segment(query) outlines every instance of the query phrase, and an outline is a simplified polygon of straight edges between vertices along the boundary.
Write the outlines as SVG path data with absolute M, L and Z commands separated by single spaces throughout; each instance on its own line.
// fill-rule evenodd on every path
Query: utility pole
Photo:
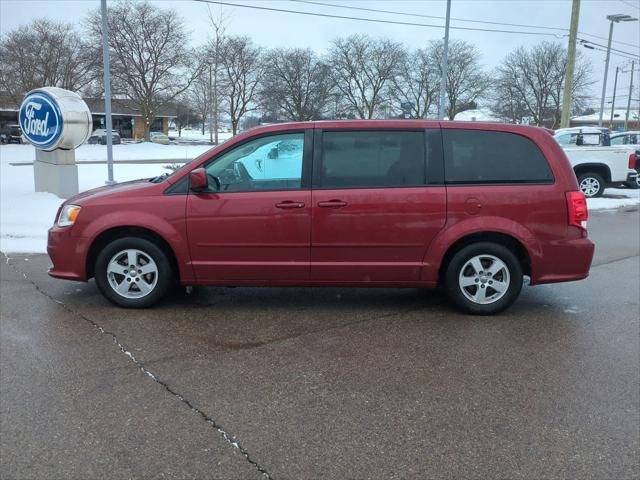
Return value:
M 623 14 L 616 14 L 614 15 L 609 15 L 605 18 L 610 21 L 610 27 L 609 31 L 607 51 L 606 55 L 604 76 L 599 116 L 598 126 L 602 127 L 607 80 L 610 55 L 613 31 L 614 23 L 636 21 L 639 19 Z
M 624 131 L 628 131 L 628 123 L 630 111 L 631 99 L 632 95 L 634 70 L 635 61 L 632 61 L 631 66 L 631 73 L 629 89 L 628 99 L 624 125 Z
M 571 101 L 573 86 L 573 79 L 575 67 L 576 47 L 577 33 L 579 20 L 580 0 L 573 0 L 568 48 L 567 61 L 564 83 L 562 110 L 560 127 L 565 128 L 570 126 Z
M 114 184 L 112 142 L 112 127 L 111 104 L 110 66 L 108 36 L 108 28 L 106 0 L 101 0 L 102 43 L 103 57 L 103 77 L 105 101 L 105 122 L 106 130 L 107 152 L 108 179 L 105 184 Z
M 615 106 L 615 101 L 617 86 L 617 82 L 618 76 L 620 69 L 619 67 L 616 67 L 615 79 L 614 82 L 613 95 L 612 100 L 610 122 L 609 127 L 610 131 L 613 127 L 614 114 Z
M 442 120 L 444 117 L 446 83 L 448 71 L 448 52 L 449 32 L 450 20 L 451 0 L 447 0 L 444 43 L 442 64 L 441 69 L 439 108 L 438 118 Z
M 213 117 L 212 108 L 213 104 L 212 103 L 212 62 L 210 58 L 209 65 L 209 99 L 208 103 L 209 107 L 209 128 L 210 144 L 214 143 L 213 142 L 213 134 L 212 115 Z

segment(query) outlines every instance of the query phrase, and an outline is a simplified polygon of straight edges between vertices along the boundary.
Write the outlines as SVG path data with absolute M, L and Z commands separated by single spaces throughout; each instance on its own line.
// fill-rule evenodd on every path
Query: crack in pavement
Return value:
M 252 458 L 247 449 L 234 437 L 226 431 L 222 425 L 218 423 L 215 419 L 196 406 L 189 400 L 175 390 L 151 371 L 141 362 L 120 342 L 115 334 L 106 330 L 101 326 L 83 314 L 75 310 L 65 303 L 46 292 L 34 281 L 12 264 L 9 263 L 9 257 L 2 253 L 7 259 L 7 264 L 17 273 L 22 275 L 26 281 L 33 285 L 36 290 L 45 297 L 59 305 L 73 315 L 87 322 L 102 334 L 109 336 L 120 351 L 122 353 L 128 357 L 131 362 L 145 374 L 194 412 L 198 414 L 214 429 L 220 434 L 227 443 L 240 452 L 251 465 L 267 479 L 273 480 L 273 477 L 265 468 Z
M 631 255 L 623 257 L 605 261 L 598 263 L 592 263 L 591 268 L 596 267 L 608 265 L 618 262 L 635 258 L 640 256 L 640 254 L 633 254 L 635 255 Z

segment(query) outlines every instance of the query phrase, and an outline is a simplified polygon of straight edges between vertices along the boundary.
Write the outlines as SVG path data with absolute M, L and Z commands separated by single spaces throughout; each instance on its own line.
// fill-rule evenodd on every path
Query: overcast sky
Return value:
M 403 43 L 410 48 L 425 46 L 429 40 L 443 37 L 444 28 L 385 24 L 343 19 L 320 17 L 203 3 L 194 0 L 154 1 L 159 8 L 173 8 L 183 17 L 194 46 L 204 43 L 209 33 L 208 16 L 209 8 L 215 16 L 221 12 L 227 19 L 227 29 L 229 33 L 250 35 L 257 44 L 267 47 L 310 47 L 322 54 L 333 37 L 355 33 L 367 33 L 374 36 L 384 36 Z M 571 0 L 452 0 L 451 17 L 455 18 L 538 26 L 568 28 L 571 14 Z M 452 21 L 452 26 L 525 31 L 552 34 L 538 35 L 451 30 L 451 38 L 466 40 L 475 44 L 480 50 L 482 63 L 489 68 L 495 67 L 509 51 L 520 45 L 528 46 L 546 40 L 568 43 L 563 32 L 529 27 L 513 27 L 457 21 Z M 99 0 L 0 0 L 0 34 L 40 17 L 81 24 L 88 11 L 99 7 Z M 605 15 L 622 13 L 640 17 L 640 0 L 581 0 L 579 31 L 596 37 L 584 35 L 580 37 L 605 46 L 609 25 Z M 229 3 L 347 16 L 436 25 L 445 25 L 441 19 L 379 13 L 303 3 L 289 0 L 222 0 Z M 444 16 L 446 7 L 445 0 L 315 0 L 336 5 L 395 11 L 421 15 Z M 615 24 L 613 48 L 640 56 L 640 22 Z M 580 51 L 592 61 L 593 79 L 598 81 L 592 88 L 592 106 L 598 107 L 606 52 L 579 47 Z M 616 106 L 620 108 L 626 107 L 630 74 L 626 73 L 619 76 Z M 611 59 L 607 96 L 613 92 L 613 75 L 616 66 L 630 68 L 630 59 L 615 55 Z M 640 84 L 637 61 L 634 85 Z M 638 98 L 639 92 L 634 88 L 633 99 Z

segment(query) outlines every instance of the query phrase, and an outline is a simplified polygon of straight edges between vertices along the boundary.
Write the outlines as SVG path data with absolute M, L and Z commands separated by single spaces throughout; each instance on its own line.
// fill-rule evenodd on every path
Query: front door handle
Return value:
M 291 209 L 304 208 L 305 204 L 301 202 L 296 202 L 288 200 L 289 201 L 284 201 L 276 204 L 275 206 L 278 208 L 283 209 Z
M 318 207 L 327 208 L 341 208 L 347 206 L 347 203 L 343 201 L 336 199 L 335 199 L 328 201 L 324 201 L 318 202 Z

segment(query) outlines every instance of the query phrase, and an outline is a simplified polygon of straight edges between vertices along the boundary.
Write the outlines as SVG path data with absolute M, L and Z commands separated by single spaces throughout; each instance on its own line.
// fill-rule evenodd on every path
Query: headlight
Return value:
M 57 221 L 57 225 L 62 227 L 69 226 L 74 224 L 81 209 L 80 206 L 70 204 L 63 207 L 61 212 Z

